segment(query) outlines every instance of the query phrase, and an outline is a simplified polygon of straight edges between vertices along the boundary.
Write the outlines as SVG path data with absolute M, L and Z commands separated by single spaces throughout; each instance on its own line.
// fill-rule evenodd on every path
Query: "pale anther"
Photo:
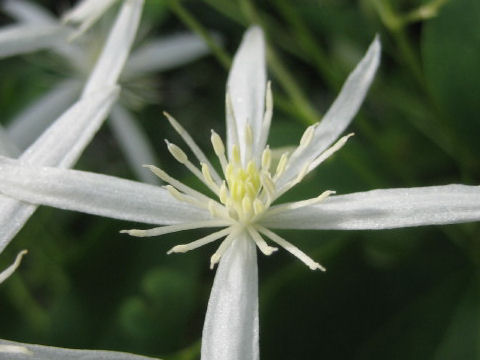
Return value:
M 271 164 L 271 151 L 269 147 L 267 146 L 264 150 L 262 154 L 262 158 L 261 162 L 262 164 L 262 170 L 265 171 L 269 171 Z
M 307 147 L 310 143 L 313 138 L 315 127 L 316 129 L 316 125 L 310 125 L 305 131 L 300 141 L 300 147 L 303 148 Z
M 188 161 L 188 158 L 186 154 L 176 145 L 172 143 L 171 143 L 167 140 L 165 140 L 169 151 L 172 155 L 179 163 L 184 164 Z

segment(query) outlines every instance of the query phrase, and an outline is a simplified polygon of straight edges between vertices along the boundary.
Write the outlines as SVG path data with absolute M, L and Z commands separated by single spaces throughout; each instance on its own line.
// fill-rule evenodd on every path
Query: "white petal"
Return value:
M 342 134 L 353 118 L 361 105 L 372 82 L 380 61 L 381 45 L 377 35 L 370 46 L 366 54 L 349 76 L 342 88 L 340 93 L 320 123 L 316 128 L 311 143 L 294 162 L 289 165 L 279 180 L 277 185 L 282 186 L 287 182 L 295 177 L 306 164 L 312 161 L 319 155 Z
M 447 224 L 476 221 L 480 221 L 480 186 L 452 185 L 440 186 L 376 190 L 337 196 L 332 196 L 320 204 L 277 214 L 271 218 L 267 218 L 262 222 L 265 227 L 296 229 L 341 229 L 345 230 L 368 229 L 385 229 L 428 225 Z
M 122 106 L 117 104 L 113 109 L 108 123 L 111 127 L 114 134 L 118 141 L 118 143 L 124 154 L 130 166 L 138 178 L 143 182 L 154 184 L 158 184 L 158 178 L 150 171 L 143 166 L 143 164 L 157 164 L 156 158 L 154 154 L 153 148 L 147 136 L 141 128 L 137 124 L 131 113 L 127 109 Z
M 19 266 L 21 262 L 23 257 L 27 252 L 26 250 L 22 250 L 17 256 L 13 264 L 11 265 L 6 269 L 0 272 L 0 284 L 2 283 L 8 278 L 12 275 Z
M 8 197 L 0 195 L 0 253 L 2 253 L 5 248 L 23 226 L 37 208 L 35 205 L 30 205 Z
M 140 47 L 133 52 L 127 62 L 124 73 L 122 77 L 128 78 L 140 75 L 145 73 L 165 70 L 185 64 L 198 58 L 204 55 L 208 52 L 208 48 L 203 39 L 196 35 L 192 34 L 178 34 L 172 36 L 150 41 Z
M 79 30 L 75 36 L 81 35 L 81 34 L 89 29 L 108 9 L 116 0 L 84 0 L 79 2 L 78 2 L 76 6 L 66 13 L 65 13 L 63 17 L 63 21 L 69 23 L 76 23 L 80 24 Z
M 0 29 L 0 58 L 32 52 L 44 48 L 52 47 L 65 40 L 70 30 L 60 25 L 34 25 L 28 24 L 26 25 L 12 25 L 4 27 Z
M 65 167 L 71 167 L 76 161 L 101 125 L 111 106 L 118 96 L 118 89 L 113 88 L 104 90 L 77 102 L 68 110 L 37 139 L 21 156 L 22 161 L 40 166 L 40 165 Z M 21 228 L 35 210 L 35 206 L 23 203 L 0 195 L 0 254 L 15 235 Z
M 129 53 L 135 37 L 140 20 L 144 1 L 142 0 L 128 0 L 123 2 L 122 7 L 111 30 L 108 38 L 100 56 L 88 80 L 84 90 L 84 94 L 90 93 L 100 88 L 116 84 L 119 76 L 127 59 Z
M 230 155 L 231 148 L 235 140 L 232 126 L 236 126 L 240 144 L 238 144 L 243 157 L 245 153 L 244 145 L 245 139 L 245 130 L 247 122 L 251 125 L 254 137 L 254 144 L 258 144 L 261 134 L 266 84 L 265 44 L 262 29 L 256 26 L 250 28 L 245 34 L 241 44 L 234 57 L 227 84 L 227 92 L 231 95 L 234 117 L 232 120 L 227 111 L 227 143 Z
M 73 165 L 99 128 L 102 124 L 112 105 L 118 97 L 118 88 L 109 88 L 98 91 L 90 96 L 83 98 L 73 105 L 58 119 L 22 154 L 21 159 L 32 164 L 51 166 L 69 167 Z
M 2 5 L 2 10 L 11 17 L 20 22 L 41 24 L 53 24 L 57 23 L 56 19 L 47 10 L 40 6 L 32 2 L 21 0 L 5 0 Z
M 176 200 L 163 188 L 110 176 L 74 170 L 60 169 L 52 167 L 42 167 L 30 166 L 17 160 L 0 157 L 0 192 L 15 199 L 38 205 L 45 205 L 107 217 L 152 224 L 163 225 L 212 219 L 208 211 L 198 209 L 188 204 Z
M 212 288 L 203 330 L 201 356 L 201 360 L 259 360 L 258 291 L 258 280 L 256 250 L 253 240 L 243 231 L 240 236 L 233 242 L 220 261 Z
M 18 350 L 8 355 L 8 360 L 81 360 L 157 360 L 152 358 L 130 354 L 109 351 L 87 350 L 77 350 L 37 345 L 32 345 L 4 340 L 0 340 L 0 358 L 6 360 L 6 355 L 1 355 L 3 346 L 7 349 Z
M 37 100 L 31 105 L 24 110 L 8 124 L 7 131 L 9 137 L 17 147 L 23 150 L 28 146 L 59 116 L 74 103 L 75 98 L 80 92 L 81 88 L 78 82 L 71 80 L 66 80 L 57 85 L 51 90 Z

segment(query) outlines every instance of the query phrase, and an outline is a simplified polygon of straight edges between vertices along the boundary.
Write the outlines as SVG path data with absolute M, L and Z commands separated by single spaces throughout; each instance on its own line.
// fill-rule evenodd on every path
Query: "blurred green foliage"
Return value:
M 155 101 L 139 110 L 138 118 L 153 141 L 163 167 L 188 182 L 192 179 L 165 154 L 163 139 L 176 137 L 161 114 L 162 109 L 170 112 L 195 135 L 205 150 L 209 148 L 209 127 L 224 133 L 224 91 L 228 65 L 247 25 L 257 22 L 263 26 L 269 43 L 269 69 L 276 103 L 270 143 L 274 147 L 294 144 L 308 123 L 320 120 L 345 79 L 376 33 L 380 34 L 384 50 L 381 67 L 365 103 L 350 128 L 357 136 L 288 198 L 300 198 L 332 188 L 340 194 L 377 188 L 420 186 L 454 183 L 479 184 L 480 122 L 480 2 L 476 0 L 427 1 L 409 0 L 268 0 L 204 1 L 148 0 L 144 17 L 156 37 L 190 28 L 206 36 L 211 29 L 222 36 L 224 47 L 213 49 L 213 55 L 182 68 L 157 75 Z M 312 272 L 283 250 L 268 258 L 260 255 L 261 359 L 480 359 L 480 228 L 479 223 L 374 232 L 283 232 L 286 237 L 328 268 L 326 273 Z M 203 319 L 214 272 L 207 269 L 211 246 L 183 255 L 165 255 L 170 246 L 204 235 L 199 230 L 149 239 L 130 238 L 117 233 L 132 224 L 41 207 L 0 259 L 5 266 L 19 249 L 28 248 L 30 252 L 19 272 L 0 288 L 0 338 L 67 347 L 115 349 L 178 360 L 197 359 Z M 0 61 L 0 106 L 3 124 L 45 90 L 62 74 L 45 72 L 48 54 L 40 53 Z M 103 128 L 84 154 L 76 168 L 130 178 L 132 177 L 107 126 Z M 58 13 L 66 7 L 66 1 L 38 1 Z M 7 24 L 10 20 L 2 15 L 0 22 Z

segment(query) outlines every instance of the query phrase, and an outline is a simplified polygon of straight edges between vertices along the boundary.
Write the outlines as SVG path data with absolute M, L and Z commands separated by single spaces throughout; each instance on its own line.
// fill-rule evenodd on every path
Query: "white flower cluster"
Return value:
M 159 226 L 148 230 L 124 230 L 132 236 L 152 236 L 200 228 L 222 228 L 198 240 L 173 247 L 168 253 L 185 252 L 224 238 L 210 260 L 211 267 L 219 263 L 210 297 L 203 331 L 201 355 L 203 360 L 255 360 L 259 358 L 258 279 L 256 247 L 267 256 L 278 249 L 267 244 L 266 239 L 287 250 L 313 270 L 324 268 L 295 246 L 277 234 L 274 229 L 383 229 L 476 221 L 480 219 L 480 186 L 452 185 L 417 188 L 387 189 L 340 195 L 323 188 L 315 198 L 289 203 L 276 203 L 279 197 L 299 184 L 306 175 L 341 148 L 352 134 L 342 135 L 363 102 L 379 64 L 381 48 L 379 39 L 375 38 L 365 55 L 347 79 L 337 98 L 320 123 L 308 127 L 292 152 L 283 154 L 276 166 L 272 168 L 272 153 L 267 143 L 273 112 L 273 99 L 270 85 L 267 81 L 263 31 L 258 27 L 252 27 L 246 33 L 234 59 L 227 83 L 226 108 L 226 143 L 212 130 L 211 141 L 218 163 L 219 172 L 186 130 L 168 113 L 166 117 L 197 159 L 192 161 L 180 147 L 167 141 L 168 152 L 206 185 L 214 196 L 208 196 L 186 185 L 153 165 L 145 165 L 167 185 L 160 187 L 99 174 L 70 169 L 109 113 L 118 96 L 118 83 L 123 67 L 141 72 L 159 69 L 149 57 L 162 52 L 161 47 L 144 51 L 143 55 L 128 57 L 138 26 L 143 5 L 143 0 L 124 0 L 101 54 L 91 69 L 79 99 L 16 158 L 0 157 L 0 253 L 39 206 L 44 205 Z M 41 21 L 45 16 L 25 2 L 9 1 L 10 13 L 34 22 L 0 32 L 0 48 L 8 55 L 48 46 L 71 58 L 71 46 L 59 45 L 58 39 L 80 39 L 88 29 L 116 0 L 83 0 L 59 22 Z M 92 351 L 78 351 L 15 343 L 1 340 L 0 352 L 15 354 L 15 359 L 146 359 L 139 356 Z M 0 274 L 0 283 L 13 273 L 25 252 L 21 252 L 13 265 Z M 119 114 L 127 110 L 117 105 L 112 114 Z M 65 24 L 78 24 L 77 28 L 67 28 Z

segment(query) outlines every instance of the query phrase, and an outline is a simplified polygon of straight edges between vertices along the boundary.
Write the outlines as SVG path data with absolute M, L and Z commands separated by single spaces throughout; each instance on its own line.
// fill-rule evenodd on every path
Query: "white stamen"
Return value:
M 231 98 L 229 91 L 227 89 L 225 101 L 226 102 L 227 122 L 227 129 L 230 129 L 232 138 L 230 143 L 235 144 L 236 144 L 240 143 L 238 134 L 237 125 L 237 121 L 236 121 Z
M 269 172 L 269 171 L 271 164 L 271 151 L 269 147 L 267 146 L 264 150 L 262 154 L 261 165 L 262 163 L 262 171 L 264 171 Z
M 274 181 L 275 181 L 282 175 L 285 170 L 287 164 L 288 158 L 288 153 L 286 152 L 282 154 L 280 159 L 277 165 L 276 171 L 274 177 Z
M 303 149 L 307 147 L 311 142 L 313 138 L 315 127 L 316 129 L 316 125 L 310 125 L 305 131 L 301 138 L 299 148 Z
M 18 254 L 13 264 L 11 265 L 6 269 L 1 272 L 0 273 L 0 284 L 4 281 L 14 273 L 16 269 L 20 266 L 22 259 L 28 252 L 27 250 L 23 250 L 18 253 Z
M 201 167 L 203 176 L 205 181 L 209 184 L 208 186 L 212 188 L 216 194 L 219 194 L 219 187 L 213 180 L 212 175 L 211 177 L 210 167 L 205 163 L 201 163 Z
M 232 231 L 228 235 L 223 241 L 220 245 L 216 252 L 211 256 L 210 263 L 210 269 L 213 269 L 215 265 L 219 262 L 221 258 L 232 242 L 238 234 L 239 230 L 232 227 Z
M 265 147 L 273 113 L 273 97 L 271 87 L 271 82 L 268 80 L 265 98 L 265 111 L 262 123 L 262 128 L 258 145 L 258 149 L 261 149 Z
M 190 162 L 186 154 L 175 144 L 171 143 L 167 140 L 165 140 L 167 144 L 168 149 L 172 155 L 176 160 L 182 164 L 194 175 L 208 187 L 214 194 L 218 195 L 218 186 L 213 181 L 211 182 L 207 181 L 201 171 L 194 165 Z
M 253 136 L 252 129 L 249 123 L 247 122 L 245 126 L 245 159 L 250 159 L 254 150 L 253 147 Z
M 225 154 L 225 147 L 223 142 L 220 136 L 213 130 L 211 130 L 211 141 L 214 151 L 220 162 L 223 171 L 225 176 L 225 170 L 228 162 L 227 161 Z
M 261 236 L 254 228 L 250 227 L 248 227 L 248 231 L 255 242 L 257 246 L 263 254 L 268 256 L 272 254 L 274 252 L 278 250 L 278 248 L 269 246 Z
M 185 185 L 179 181 L 170 176 L 163 170 L 153 165 L 142 165 L 149 169 L 157 176 L 162 180 L 167 183 L 171 185 L 182 192 L 185 193 L 202 201 L 206 201 L 210 200 L 210 198 L 199 192 Z
M 212 171 L 212 175 L 216 182 L 220 182 L 221 181 L 220 177 L 213 167 L 206 156 L 190 135 L 180 124 L 175 118 L 166 112 L 163 112 L 170 124 L 174 129 L 177 132 L 187 145 L 198 160 L 200 162 L 204 162 L 209 166 Z
M 320 155 L 315 159 L 313 161 L 310 165 L 308 171 L 309 172 L 313 170 L 324 161 L 332 155 L 337 151 L 341 149 L 346 143 L 348 139 L 354 135 L 354 133 L 351 133 L 341 138 L 333 145 L 327 149 Z
M 231 227 L 215 232 L 206 236 L 202 238 L 187 244 L 181 244 L 175 246 L 167 252 L 167 254 L 176 253 L 184 253 L 202 246 L 207 244 L 227 235 L 231 232 Z
M 165 140 L 168 149 L 172 156 L 180 163 L 185 165 L 188 160 L 188 158 L 184 151 L 181 148 L 174 144 L 169 142 L 168 140 Z
M 176 189 L 176 188 L 171 185 L 166 185 L 165 188 L 169 193 L 172 197 L 179 201 L 194 205 L 195 206 L 202 208 L 207 208 L 205 204 L 205 202 L 200 200 L 195 197 L 193 197 L 183 194 Z
M 307 255 L 299 249 L 275 233 L 262 226 L 257 226 L 257 230 L 258 230 L 273 241 L 288 251 L 293 255 L 303 262 L 312 270 L 318 269 L 322 271 L 326 271 L 326 269 L 322 266 L 313 260 Z
M 277 213 L 283 212 L 288 210 L 292 210 L 307 206 L 314 205 L 320 203 L 325 200 L 325 199 L 336 192 L 328 190 L 318 196 L 314 198 L 309 199 L 290 203 L 278 205 L 273 207 L 269 209 L 265 216 L 269 216 L 279 214 Z
M 220 227 L 231 225 L 231 222 L 223 220 L 207 220 L 205 221 L 200 221 L 182 224 L 168 225 L 145 230 L 140 229 L 122 230 L 121 229 L 120 233 L 125 233 L 132 236 L 141 237 L 146 237 L 162 235 L 174 232 L 195 229 L 199 228 Z

